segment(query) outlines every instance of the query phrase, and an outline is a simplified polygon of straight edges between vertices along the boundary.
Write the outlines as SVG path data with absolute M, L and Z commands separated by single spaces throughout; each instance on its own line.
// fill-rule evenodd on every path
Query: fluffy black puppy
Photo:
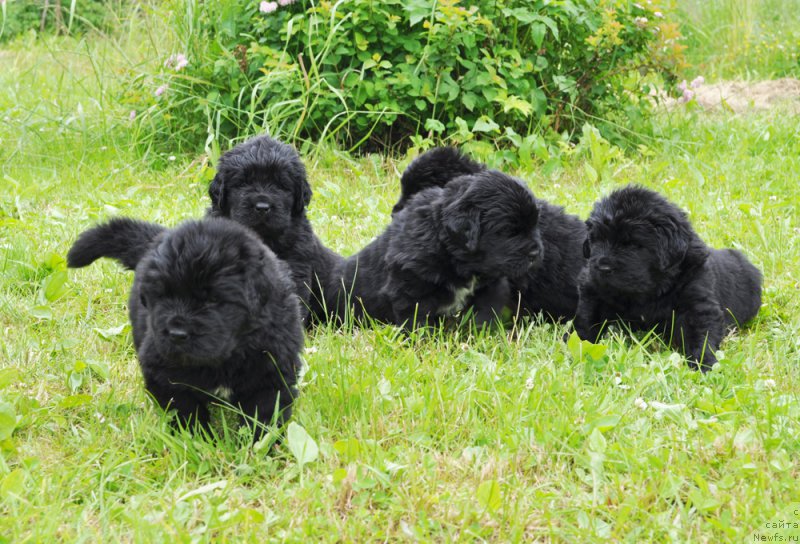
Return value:
M 757 315 L 761 302 L 761 273 L 739 251 L 710 249 L 696 234 L 684 212 L 656 192 L 637 186 L 628 186 L 613 192 L 596 203 L 587 222 L 589 230 L 584 249 L 588 262 L 580 281 L 580 302 L 574 324 L 580 338 L 595 341 L 609 322 L 620 321 L 635 330 L 656 330 L 705 372 L 716 363 L 715 353 L 727 329 L 743 324 Z
M 582 244 L 586 237 L 586 228 L 584 222 L 574 215 L 566 214 L 562 208 L 537 198 L 536 202 L 539 212 L 539 228 L 543 249 L 540 265 L 531 269 L 522 283 L 516 281 L 513 286 L 520 311 L 525 314 L 534 315 L 540 314 L 555 320 L 570 319 L 574 316 L 578 302 L 577 278 L 585 263 L 582 251 Z M 401 197 L 394 207 L 393 214 L 402 210 L 413 196 L 428 187 L 437 186 L 442 187 L 463 174 L 472 174 L 484 171 L 487 167 L 470 159 L 454 148 L 445 147 L 433 149 L 419 156 L 407 167 L 401 178 Z
M 537 228 L 538 211 L 533 194 L 520 182 L 495 170 L 457 178 L 443 188 L 436 187 L 423 190 L 394 215 L 392 222 L 378 238 L 338 267 L 330 291 L 330 307 L 335 308 L 340 320 L 350 306 L 357 320 L 366 314 L 380 321 L 412 327 L 445 317 L 451 317 L 470 307 L 479 326 L 495 318 L 511 302 L 507 279 L 524 279 L 530 267 L 539 264 L 541 245 Z
M 343 258 L 325 247 L 314 233 L 305 212 L 312 196 L 312 190 L 307 180 L 305 168 L 294 148 L 267 136 L 259 136 L 236 146 L 220 158 L 216 175 L 208 188 L 212 205 L 208 212 L 210 216 L 228 217 L 254 231 L 278 257 L 288 263 L 299 296 L 303 304 L 303 319 L 310 313 L 311 321 L 324 315 L 322 286 L 328 282 L 327 276 Z
M 271 424 L 277 407 L 277 422 L 290 418 L 303 339 L 298 300 L 286 266 L 247 229 L 231 221 L 220 219 L 186 222 L 171 231 L 151 223 L 124 218 L 118 218 L 83 232 L 69 251 L 67 259 L 69 267 L 84 267 L 101 257 L 114 258 L 136 273 L 128 304 L 134 342 L 147 389 L 163 409 L 176 409 L 181 424 L 196 422 L 206 428 L 210 419 L 206 404 L 216 398 L 227 400 L 263 424 Z M 261 426 L 257 426 L 255 437 L 261 436 Z
M 400 198 L 393 208 L 392 213 L 394 215 L 405 207 L 409 199 L 422 190 L 431 187 L 442 187 L 457 176 L 475 174 L 486 170 L 485 166 L 468 158 L 455 148 L 449 147 L 438 147 L 430 150 L 415 158 L 404 171 L 401 177 L 401 194 Z

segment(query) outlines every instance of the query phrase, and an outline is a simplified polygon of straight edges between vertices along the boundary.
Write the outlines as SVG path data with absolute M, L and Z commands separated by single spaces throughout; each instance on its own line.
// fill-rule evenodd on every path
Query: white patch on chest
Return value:
M 440 307 L 438 311 L 439 315 L 446 316 L 451 316 L 455 315 L 464 309 L 468 300 L 474 293 L 477 283 L 477 278 L 474 276 L 466 286 L 452 289 L 453 297 L 452 301 L 448 304 Z
M 213 392 L 212 390 L 212 395 L 222 400 L 229 401 L 233 398 L 233 391 L 231 388 L 224 386 L 218 386 Z

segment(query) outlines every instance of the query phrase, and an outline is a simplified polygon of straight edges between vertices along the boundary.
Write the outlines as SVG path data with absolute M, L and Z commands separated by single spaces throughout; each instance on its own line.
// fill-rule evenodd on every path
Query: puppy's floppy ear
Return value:
M 294 199 L 292 212 L 295 216 L 300 215 L 309 204 L 312 197 L 312 190 L 307 180 L 305 169 L 302 167 L 293 172 L 292 177 L 294 182 L 293 187 L 293 195 Z
M 218 216 L 227 216 L 229 213 L 227 199 L 226 195 L 227 189 L 224 176 L 219 169 L 209 186 L 208 192 L 212 203 L 211 210 L 212 214 Z
M 272 287 L 268 274 L 269 272 L 269 267 L 266 262 L 267 258 L 265 252 L 260 252 L 255 255 L 248 255 L 242 266 L 253 267 L 248 276 L 248 286 L 252 291 L 249 302 L 253 312 L 259 311 L 268 301 Z
M 445 208 L 442 215 L 442 223 L 449 239 L 458 246 L 466 249 L 470 252 L 476 252 L 481 232 L 480 213 L 474 206 L 464 203 L 463 196 L 456 201 Z
M 666 224 L 658 228 L 659 232 L 657 245 L 656 249 L 660 268 L 664 270 L 683 263 L 686 257 L 691 242 L 695 234 L 683 225 L 670 221 Z
M 593 223 L 590 219 L 586 219 L 585 223 L 587 230 L 587 236 L 583 243 L 582 249 L 584 258 L 588 259 L 591 255 L 591 247 L 589 235 L 593 227 Z

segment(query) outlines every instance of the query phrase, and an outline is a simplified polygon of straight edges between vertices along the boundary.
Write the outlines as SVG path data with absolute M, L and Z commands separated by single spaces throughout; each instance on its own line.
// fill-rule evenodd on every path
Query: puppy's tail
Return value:
M 77 268 L 87 266 L 103 256 L 118 260 L 124 267 L 133 270 L 159 234 L 167 230 L 162 226 L 147 222 L 126 218 L 115 218 L 106 223 L 92 228 L 82 233 L 70 249 L 67 256 L 68 267 Z

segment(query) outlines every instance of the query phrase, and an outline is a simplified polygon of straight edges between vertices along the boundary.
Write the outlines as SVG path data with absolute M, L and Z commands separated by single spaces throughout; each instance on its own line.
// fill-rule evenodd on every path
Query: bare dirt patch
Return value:
M 710 84 L 703 84 L 691 89 L 695 93 L 694 98 L 701 107 L 708 110 L 725 110 L 741 113 L 754 110 L 767 110 L 782 107 L 795 114 L 800 114 L 800 80 L 791 78 L 754 82 L 726 81 Z M 678 99 L 668 98 L 664 103 L 670 108 L 681 105 L 682 101 Z

